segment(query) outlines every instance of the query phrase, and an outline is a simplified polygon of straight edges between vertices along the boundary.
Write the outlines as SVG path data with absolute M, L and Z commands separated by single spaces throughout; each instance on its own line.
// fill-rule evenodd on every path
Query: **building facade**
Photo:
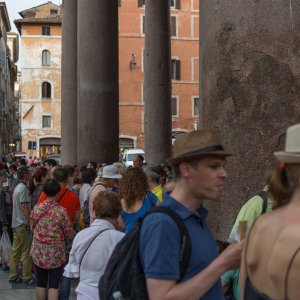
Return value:
M 22 149 L 28 153 L 43 158 L 48 153 L 60 153 L 61 111 L 61 8 L 49 2 L 37 7 L 31 8 L 20 13 L 23 19 L 14 21 L 21 35 L 22 47 L 22 68 L 20 108 L 22 128 Z M 144 49 L 145 1 L 129 0 L 120 0 L 119 5 L 119 78 L 120 98 L 119 102 L 120 112 L 120 148 L 144 148 L 144 103 L 143 94 L 144 70 L 143 61 Z M 199 1 L 195 0 L 171 0 L 171 35 L 172 57 L 170 62 L 172 71 L 172 125 L 174 136 L 179 132 L 189 131 L 196 128 L 199 116 L 199 99 L 198 95 L 199 73 Z
M 61 7 L 50 2 L 20 12 L 22 19 L 14 20 L 21 37 L 22 49 L 22 63 L 21 67 L 22 73 L 20 83 L 20 111 L 22 138 L 22 150 L 26 152 L 30 155 L 36 155 L 41 158 L 51 154 L 59 154 L 61 141 L 61 66 Z
M 4 160 L 8 153 L 15 151 L 16 144 L 19 142 L 19 137 L 16 133 L 19 123 L 18 117 L 15 108 L 17 106 L 14 88 L 18 73 L 16 63 L 18 61 L 19 53 L 19 45 L 18 34 L 10 32 L 11 28 L 6 6 L 4 2 L 0 2 L 0 151 L 1 159 Z
M 144 104 L 143 93 L 144 71 L 144 55 L 145 0 L 121 0 L 119 3 L 119 50 L 120 102 L 120 148 L 137 147 L 144 148 Z M 174 138 L 177 133 L 191 130 L 197 128 L 199 116 L 199 44 L 199 0 L 170 0 L 171 28 L 171 60 L 172 86 L 172 128 Z

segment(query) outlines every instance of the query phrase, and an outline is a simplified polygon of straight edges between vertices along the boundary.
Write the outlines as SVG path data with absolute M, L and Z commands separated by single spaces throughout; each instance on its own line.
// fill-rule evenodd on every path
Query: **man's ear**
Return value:
M 191 165 L 186 162 L 181 162 L 179 166 L 181 175 L 182 177 L 186 177 L 190 175 Z

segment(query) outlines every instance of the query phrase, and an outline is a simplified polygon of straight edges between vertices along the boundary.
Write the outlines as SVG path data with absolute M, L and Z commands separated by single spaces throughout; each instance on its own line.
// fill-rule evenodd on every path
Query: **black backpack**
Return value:
M 261 215 L 262 214 L 264 214 L 267 210 L 267 203 L 268 205 L 267 201 L 267 197 L 268 195 L 267 191 L 262 191 L 257 195 L 261 197 L 263 201 L 263 206 Z
M 112 294 L 120 294 L 127 300 L 148 299 L 145 277 L 140 261 L 139 254 L 139 236 L 142 220 L 151 213 L 164 213 L 171 217 L 176 222 L 181 234 L 181 248 L 180 271 L 180 277 L 182 279 L 187 270 L 191 254 L 191 240 L 185 225 L 181 218 L 172 209 L 162 206 L 157 206 L 148 211 L 143 218 L 138 223 L 116 246 L 109 260 L 105 271 L 99 283 L 99 295 L 100 299 L 107 300 L 115 299 Z

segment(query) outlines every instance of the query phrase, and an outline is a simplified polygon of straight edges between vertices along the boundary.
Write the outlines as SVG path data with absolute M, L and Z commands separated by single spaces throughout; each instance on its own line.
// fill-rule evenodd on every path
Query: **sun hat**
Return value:
M 286 136 L 285 151 L 282 151 L 274 152 L 275 157 L 281 162 L 288 163 L 300 163 L 300 124 L 298 124 L 288 127 L 286 134 Z
M 123 177 L 119 172 L 117 167 L 113 165 L 108 165 L 104 167 L 103 168 L 101 172 L 99 177 L 103 178 L 114 179 L 121 179 Z
M 221 143 L 213 129 L 208 128 L 206 129 L 197 130 L 182 134 L 178 136 L 174 143 L 173 148 L 173 153 L 172 158 L 168 159 L 167 162 L 169 165 L 174 166 L 180 163 L 180 162 L 192 160 L 202 156 L 212 155 L 221 156 L 228 156 L 233 155 L 225 151 Z

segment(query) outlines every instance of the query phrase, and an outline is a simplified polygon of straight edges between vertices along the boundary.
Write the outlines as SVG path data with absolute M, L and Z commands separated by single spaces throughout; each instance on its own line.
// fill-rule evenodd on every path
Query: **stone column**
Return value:
M 62 83 L 61 108 L 61 141 L 62 149 L 61 158 L 62 164 L 77 165 L 77 87 L 77 0 L 64 0 L 63 5 L 62 32 L 62 64 L 61 79 Z
M 224 197 L 221 202 L 212 205 L 213 216 L 211 220 L 219 237 L 226 238 L 241 206 L 253 195 L 259 192 L 264 186 L 264 178 L 267 171 L 277 165 L 273 152 L 283 148 L 286 128 L 292 124 L 300 123 L 300 104 L 299 100 L 300 84 L 300 1 L 282 0 L 258 0 L 254 1 L 244 0 L 202 0 L 200 5 L 201 35 L 200 51 L 201 57 L 201 69 L 200 74 L 203 102 L 203 117 L 204 127 L 214 127 L 224 142 L 225 148 L 235 154 L 234 158 L 229 159 L 227 164 L 230 177 Z
M 163 162 L 171 156 L 172 125 L 171 112 L 171 74 L 170 67 L 171 63 L 170 48 L 170 12 L 169 1 L 160 1 L 146 0 L 145 11 L 145 56 L 144 58 L 145 64 L 144 97 L 145 105 L 145 122 L 144 126 L 145 132 L 145 147 L 146 159 L 149 164 L 157 165 Z
M 77 137 L 78 139 L 78 164 L 84 164 L 91 160 L 98 162 L 112 163 L 118 160 L 119 130 L 119 99 L 118 66 L 118 1 L 94 0 L 78 0 L 78 36 L 78 101 L 78 109 L 77 113 L 78 127 Z

